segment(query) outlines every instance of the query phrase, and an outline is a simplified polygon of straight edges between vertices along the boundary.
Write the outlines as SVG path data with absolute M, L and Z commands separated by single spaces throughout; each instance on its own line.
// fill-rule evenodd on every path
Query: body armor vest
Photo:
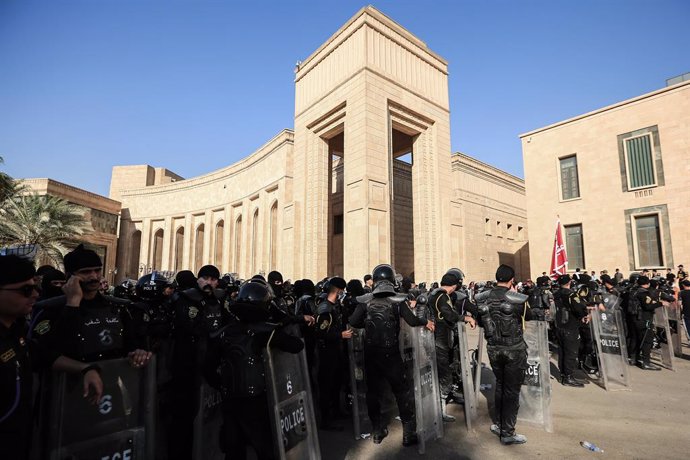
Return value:
M 266 390 L 265 371 L 264 367 L 263 354 L 268 335 L 276 326 L 265 323 L 258 323 L 248 324 L 238 323 L 227 327 L 221 334 L 220 338 L 221 344 L 221 363 L 220 367 L 221 381 L 221 388 L 225 397 L 249 397 L 264 394 Z
M 523 342 L 523 334 L 520 316 L 520 307 L 524 301 L 520 302 L 518 298 L 510 299 L 507 293 L 500 297 L 493 295 L 489 295 L 485 302 L 479 306 L 479 311 L 482 325 L 484 329 L 485 337 L 489 345 L 504 346 L 511 346 Z M 519 295 L 525 298 L 527 297 L 519 294 L 512 294 L 513 297 Z
M 107 303 L 105 303 L 101 306 L 85 308 L 80 317 L 79 331 L 81 347 L 81 359 L 89 361 L 94 360 L 99 360 L 119 354 L 122 350 L 124 346 L 124 327 L 121 315 L 121 307 Z
M 364 323 L 365 327 L 365 340 L 367 345 L 382 348 L 398 348 L 399 323 L 394 311 L 391 301 L 387 298 L 374 298 L 367 304 L 367 315 Z
M 173 318 L 172 309 L 170 305 L 166 303 L 152 302 L 145 303 L 145 313 L 149 316 L 148 334 L 151 338 L 158 339 L 167 338 L 171 336 L 173 323 Z
M 315 304 L 313 296 L 303 295 L 296 302 L 294 306 L 294 314 L 297 316 L 314 315 L 316 311 Z

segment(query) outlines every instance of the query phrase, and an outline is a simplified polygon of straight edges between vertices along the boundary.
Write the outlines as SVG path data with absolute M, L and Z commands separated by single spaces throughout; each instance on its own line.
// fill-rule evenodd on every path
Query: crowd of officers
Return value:
M 445 405 L 464 402 L 457 368 L 458 322 L 482 326 L 487 343 L 487 351 L 496 379 L 496 409 L 491 430 L 503 444 L 525 443 L 526 437 L 515 433 L 520 391 L 527 365 L 527 349 L 522 336 L 524 319 L 553 321 L 560 348 L 559 365 L 563 385 L 582 386 L 572 373 L 592 350 L 587 326 L 588 309 L 599 306 L 599 292 L 613 292 L 625 298 L 630 356 L 642 369 L 657 369 L 649 363 L 653 311 L 659 307 L 665 291 L 643 275 L 622 284 L 603 277 L 599 286 L 584 275 L 574 282 L 567 274 L 558 278 L 556 290 L 548 277 L 538 278 L 536 286 L 522 285 L 523 293 L 517 292 L 513 268 L 502 264 L 497 270 L 495 284 L 463 286 L 464 275 L 460 269 L 451 269 L 428 289 L 396 275 L 391 265 L 379 265 L 362 281 L 331 277 L 316 283 L 305 278 L 290 285 L 277 270 L 242 282 L 220 272 L 214 265 L 203 266 L 196 274 L 181 270 L 173 280 L 155 272 L 115 287 L 113 296 L 103 290 L 101 258 L 81 245 L 64 257 L 64 272 L 42 266 L 37 276 L 32 263 L 15 256 L 0 256 L 0 442 L 3 447 L 2 458 L 27 458 L 32 440 L 33 373 L 50 369 L 83 374 L 84 396 L 97 403 L 103 389 L 98 362 L 125 357 L 134 369 L 146 369 L 155 353 L 158 406 L 158 430 L 166 433 L 157 449 L 157 458 L 192 459 L 194 420 L 199 411 L 197 395 L 202 381 L 221 391 L 224 423 L 219 438 L 227 459 L 244 459 L 249 445 L 260 459 L 275 458 L 262 354 L 267 345 L 293 354 L 305 350 L 320 429 L 342 431 L 341 418 L 348 417 L 354 389 L 349 388 L 347 343 L 355 328 L 365 330 L 366 401 L 374 443 L 381 443 L 388 433 L 381 406 L 388 386 L 393 391 L 403 428 L 403 446 L 417 444 L 413 383 L 405 371 L 398 341 L 401 321 L 434 332 L 443 421 L 452 422 Z

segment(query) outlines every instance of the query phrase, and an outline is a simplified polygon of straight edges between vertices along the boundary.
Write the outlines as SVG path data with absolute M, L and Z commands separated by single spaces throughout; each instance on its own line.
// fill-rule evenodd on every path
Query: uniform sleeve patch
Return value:
M 1 354 L 0 355 L 0 360 L 4 363 L 8 362 L 9 361 L 16 356 L 16 353 L 14 349 L 10 348 L 10 349 Z
M 45 333 L 49 332 L 51 328 L 50 321 L 48 320 L 43 320 L 34 326 L 34 332 L 40 335 L 44 335 Z

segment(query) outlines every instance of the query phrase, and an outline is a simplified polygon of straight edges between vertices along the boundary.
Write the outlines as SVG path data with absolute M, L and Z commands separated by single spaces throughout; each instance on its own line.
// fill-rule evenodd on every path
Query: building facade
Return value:
M 398 272 L 419 281 L 437 281 L 448 267 L 459 266 L 473 279 L 492 279 L 499 261 L 511 262 L 527 273 L 527 234 L 523 181 L 459 153 L 451 157 L 447 62 L 429 49 L 427 45 L 373 7 L 361 10 L 295 69 L 294 130 L 284 130 L 252 154 L 237 163 L 205 175 L 186 180 L 166 170 L 145 165 L 114 167 L 109 196 L 123 201 L 118 261 L 119 277 L 137 277 L 148 270 L 196 270 L 209 262 L 245 278 L 255 273 L 276 269 L 292 279 L 339 275 L 348 278 L 360 278 L 379 263 L 392 263 Z
M 117 277 L 116 262 L 118 243 L 118 223 L 121 207 L 120 202 L 105 197 L 85 190 L 50 179 L 43 178 L 21 179 L 21 184 L 25 186 L 33 193 L 58 197 L 84 210 L 84 219 L 89 225 L 80 240 L 87 248 L 95 251 L 101 258 L 103 262 L 103 274 L 109 282 L 113 282 Z
M 690 262 L 690 187 L 690 161 L 690 81 L 683 82 L 521 135 L 527 195 L 527 215 L 530 226 L 530 265 L 534 274 L 549 270 L 550 261 L 557 215 L 563 225 L 570 271 L 578 267 L 594 271 L 620 269 L 625 272 L 649 268 L 662 268 Z

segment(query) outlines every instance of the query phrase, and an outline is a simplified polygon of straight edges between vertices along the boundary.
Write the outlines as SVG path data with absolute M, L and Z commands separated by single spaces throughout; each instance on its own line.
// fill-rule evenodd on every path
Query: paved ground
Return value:
M 489 432 L 490 419 L 488 414 L 493 388 L 485 392 L 479 402 L 479 419 L 473 432 L 468 433 L 465 426 L 462 406 L 452 405 L 449 412 L 457 417 L 456 423 L 445 424 L 445 436 L 428 447 L 426 457 L 442 459 L 535 459 L 574 459 L 594 457 L 636 459 L 675 459 L 690 458 L 690 437 L 687 426 L 690 419 L 690 349 L 684 340 L 684 357 L 674 359 L 675 371 L 664 370 L 660 372 L 644 371 L 630 366 L 631 391 L 606 392 L 598 385 L 590 383 L 583 389 L 564 387 L 552 378 L 553 390 L 552 413 L 555 432 L 550 434 L 536 428 L 518 424 L 518 432 L 527 435 L 528 443 L 520 446 L 502 446 L 496 437 Z M 369 440 L 353 441 L 349 424 L 342 433 L 323 432 L 319 434 L 323 459 L 412 459 L 420 457 L 414 447 L 402 448 L 400 422 L 395 421 L 389 426 L 390 434 L 381 445 L 375 445 Z M 591 453 L 578 444 L 585 439 L 604 449 L 604 453 Z M 486 368 L 481 382 L 493 383 L 493 374 Z M 476 344 L 476 332 L 470 332 L 470 342 Z M 483 362 L 489 362 L 485 355 Z

